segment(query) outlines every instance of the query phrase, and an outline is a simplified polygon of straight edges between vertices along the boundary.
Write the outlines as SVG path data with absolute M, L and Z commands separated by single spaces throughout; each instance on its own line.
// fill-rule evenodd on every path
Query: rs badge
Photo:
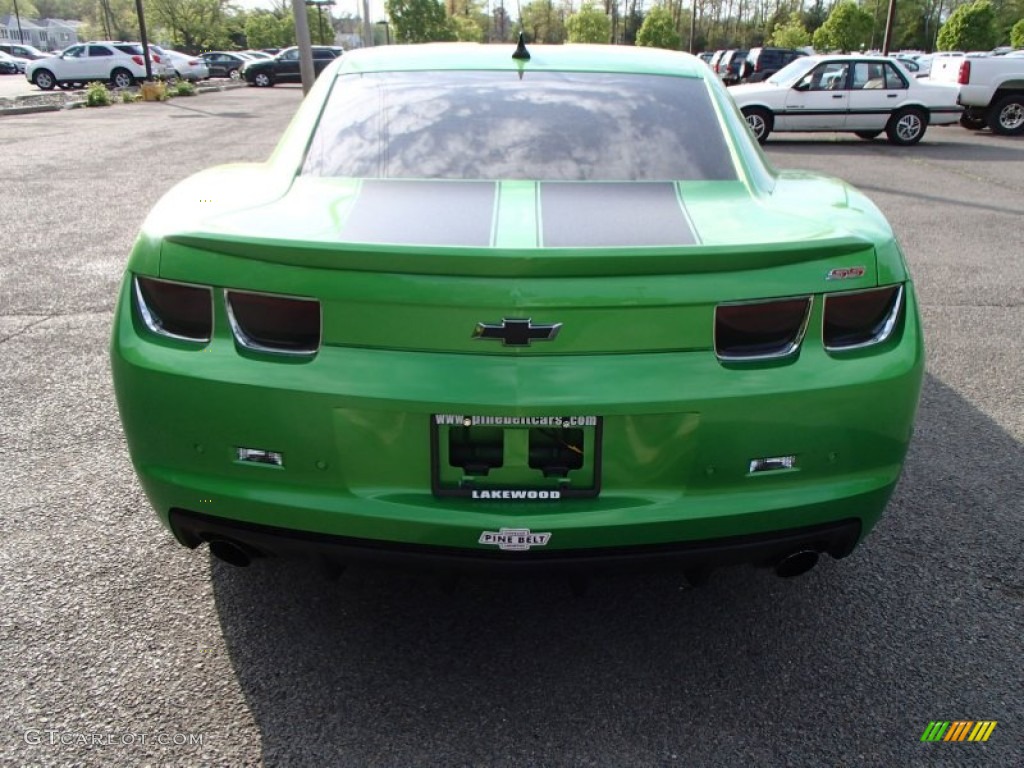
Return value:
M 849 279 L 863 277 L 866 269 L 862 266 L 856 266 L 845 268 L 836 268 L 831 270 L 826 277 L 827 280 L 834 280 Z

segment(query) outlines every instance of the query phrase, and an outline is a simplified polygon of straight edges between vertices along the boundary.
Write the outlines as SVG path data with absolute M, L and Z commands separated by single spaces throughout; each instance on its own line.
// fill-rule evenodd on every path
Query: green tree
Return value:
M 1012 27 L 1010 35 L 1010 44 L 1015 48 L 1024 48 L 1024 17 Z
M 654 47 L 675 50 L 680 50 L 681 40 L 675 26 L 671 11 L 663 6 L 656 6 L 648 12 L 637 34 L 636 43 L 639 46 Z
M 455 39 L 461 42 L 483 42 L 484 38 L 484 32 L 477 20 L 469 16 L 460 15 L 450 17 L 449 21 L 451 24 Z
M 226 0 L 148 0 L 146 16 L 156 25 L 163 27 L 174 45 L 190 51 L 212 47 L 222 35 Z
M 529 42 L 553 44 L 559 44 L 565 42 L 566 36 L 562 13 L 554 7 L 552 0 L 534 0 L 521 8 L 521 17 L 522 26 Z
M 997 44 L 997 33 L 995 27 L 995 11 L 989 0 L 979 0 L 958 7 L 950 16 L 939 32 L 937 43 L 938 50 L 942 51 L 961 50 L 959 51 L 988 50 Z
M 278 39 L 273 47 L 287 47 L 297 45 L 297 38 L 295 30 L 294 15 L 290 4 L 278 21 L 279 26 Z M 315 45 L 320 44 L 319 33 L 319 19 L 316 9 L 312 6 L 307 6 L 307 23 L 311 38 L 311 42 Z M 328 45 L 333 38 L 333 29 L 325 18 L 324 23 L 325 36 L 330 38 Z
M 601 10 L 593 6 L 590 2 L 586 2 L 579 11 L 570 15 L 565 23 L 569 42 L 576 43 L 593 43 L 606 44 L 610 42 L 611 36 L 611 22 L 608 16 Z
M 32 0 L 18 0 L 18 9 L 20 17 L 23 21 L 29 18 L 38 18 L 38 10 Z M 14 0 L 0 0 L 0 17 L 9 14 L 14 17 Z M 17 34 L 16 26 L 15 28 L 15 34 Z
M 793 12 L 786 23 L 775 27 L 770 39 L 771 44 L 775 46 L 794 49 L 802 48 L 811 44 L 811 36 L 804 25 L 800 12 Z
M 455 33 L 453 27 L 449 22 L 443 5 L 435 0 L 386 0 L 385 5 L 393 29 L 392 36 L 396 43 L 416 43 L 436 41 L 455 40 Z
M 248 47 L 256 49 L 279 47 L 281 43 L 282 26 L 280 20 L 271 13 L 263 11 L 257 11 L 249 14 L 245 24 L 245 34 Z
M 845 52 L 857 51 L 869 44 L 871 35 L 873 22 L 871 14 L 861 8 L 852 0 L 845 0 L 835 6 L 822 26 L 817 29 L 813 36 L 813 44 L 816 50 L 837 50 Z

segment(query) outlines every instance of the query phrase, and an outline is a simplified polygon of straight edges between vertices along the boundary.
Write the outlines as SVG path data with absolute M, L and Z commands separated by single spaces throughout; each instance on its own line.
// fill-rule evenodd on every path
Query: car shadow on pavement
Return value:
M 214 112 L 195 107 L 191 107 L 181 103 L 181 97 L 174 100 L 163 102 L 165 106 L 189 112 L 192 114 L 176 115 L 170 115 L 171 118 L 194 117 L 235 118 L 255 118 L 260 116 L 254 112 L 242 112 L 238 111 L 224 112 Z
M 559 578 L 512 581 L 470 580 L 448 595 L 431 578 L 360 570 L 328 582 L 312 565 L 260 562 L 243 571 L 214 561 L 211 568 L 216 603 L 230 659 L 260 733 L 266 765 L 906 765 L 926 759 L 919 737 L 931 719 L 991 719 L 1000 721 L 1004 737 L 959 753 L 962 763 L 1013 764 L 1024 710 L 1019 663 L 1019 625 L 1024 596 L 1019 513 L 1024 506 L 1024 451 L 1017 441 L 940 380 L 928 375 L 905 475 L 881 523 L 850 559 L 824 562 L 807 575 L 789 581 L 753 568 L 722 569 L 703 588 L 689 589 L 677 575 L 637 575 L 599 579 L 578 599 Z

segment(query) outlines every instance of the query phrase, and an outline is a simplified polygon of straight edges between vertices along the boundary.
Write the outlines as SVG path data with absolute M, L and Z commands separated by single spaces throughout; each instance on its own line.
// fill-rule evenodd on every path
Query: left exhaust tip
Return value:
M 251 556 L 243 547 L 234 542 L 224 539 L 214 539 L 209 542 L 210 552 L 218 559 L 224 562 L 237 567 L 246 567 L 250 565 L 251 561 Z

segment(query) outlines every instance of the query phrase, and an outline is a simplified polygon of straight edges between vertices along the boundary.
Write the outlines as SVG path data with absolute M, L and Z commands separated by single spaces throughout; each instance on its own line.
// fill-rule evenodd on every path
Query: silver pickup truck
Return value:
M 958 102 L 966 108 L 960 120 L 963 126 L 972 130 L 979 130 L 987 126 L 995 133 L 1010 135 L 1024 134 L 1024 56 L 1017 54 L 1002 56 L 970 56 L 944 57 L 936 60 L 929 77 L 931 81 L 957 83 L 960 87 Z

